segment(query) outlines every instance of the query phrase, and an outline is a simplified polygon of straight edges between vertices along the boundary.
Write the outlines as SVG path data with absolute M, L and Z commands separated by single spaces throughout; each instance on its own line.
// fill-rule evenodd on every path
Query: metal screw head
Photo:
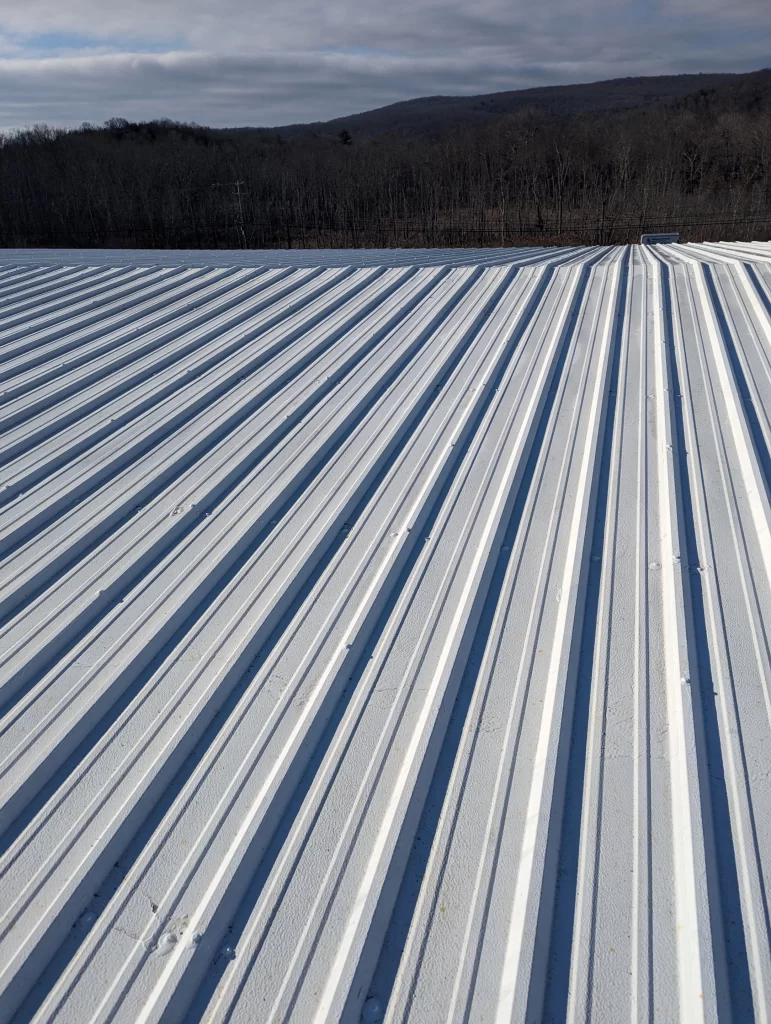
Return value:
M 362 1024 L 379 1024 L 383 1018 L 383 1008 L 379 999 L 375 997 L 370 997 L 364 1004 L 361 1015 Z
M 167 932 L 160 937 L 157 946 L 159 953 L 168 953 L 176 945 L 178 938 L 176 934 L 172 932 Z

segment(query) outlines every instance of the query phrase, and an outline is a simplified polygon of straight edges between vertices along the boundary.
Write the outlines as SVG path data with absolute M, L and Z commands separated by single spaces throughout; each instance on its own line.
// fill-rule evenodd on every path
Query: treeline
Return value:
M 457 128 L 434 138 L 372 138 L 304 136 L 288 141 L 269 131 L 229 133 L 166 121 L 134 125 L 120 119 L 67 132 L 42 126 L 0 137 L 0 246 L 196 247 L 246 247 L 453 246 L 616 243 L 635 241 L 642 231 L 679 230 L 684 240 L 771 239 L 771 83 L 752 91 L 724 95 L 712 89 L 667 106 L 625 113 L 554 117 L 526 109 L 488 125 Z

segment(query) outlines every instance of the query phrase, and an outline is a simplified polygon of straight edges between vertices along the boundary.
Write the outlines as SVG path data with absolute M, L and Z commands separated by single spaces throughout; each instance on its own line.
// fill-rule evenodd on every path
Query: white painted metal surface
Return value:
M 219 267 L 259 267 L 482 266 L 547 266 L 601 264 L 619 259 L 626 253 L 632 263 L 658 261 L 669 263 L 688 262 L 694 258 L 707 263 L 732 261 L 771 262 L 771 242 L 736 243 L 721 242 L 647 246 L 616 246 L 446 249 L 367 249 L 217 250 L 107 250 L 0 249 L 0 257 L 6 263 L 21 266 L 86 266 L 116 267 L 122 266 Z
M 679 242 L 679 233 L 675 232 L 663 233 L 642 234 L 640 240 L 641 244 L 671 244 Z
M 70 250 L 30 249 L 0 250 L 4 259 L 17 264 L 51 264 L 115 266 L 133 265 L 202 266 L 320 266 L 335 267 L 402 266 L 533 265 L 596 261 L 606 255 L 616 253 L 617 247 L 607 246 L 579 247 L 562 247 L 471 249 L 375 249 L 207 250 Z
M 771 864 L 771 248 L 760 243 L 579 249 L 284 253 L 0 252 L 0 1020 L 73 1022 L 272 1021 L 767 1021 L 771 1015 L 771 951 L 766 880 Z

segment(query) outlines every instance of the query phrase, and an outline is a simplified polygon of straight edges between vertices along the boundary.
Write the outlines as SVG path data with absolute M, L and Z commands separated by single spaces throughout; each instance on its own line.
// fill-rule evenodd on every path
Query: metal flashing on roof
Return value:
M 771 246 L 718 244 L 581 249 L 272 253 L 0 252 L 0 1020 L 70 1022 L 273 1021 L 764 1021 L 771 1013 L 771 948 L 766 879 L 771 861 Z
M 659 233 L 642 234 L 640 241 L 641 244 L 671 244 L 679 242 L 679 233 L 675 232 Z

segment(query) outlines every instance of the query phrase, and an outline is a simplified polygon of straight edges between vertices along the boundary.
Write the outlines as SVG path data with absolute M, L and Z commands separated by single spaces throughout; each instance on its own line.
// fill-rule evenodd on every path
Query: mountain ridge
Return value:
M 548 116 L 621 112 L 676 103 L 700 92 L 710 93 L 735 87 L 740 91 L 744 86 L 771 76 L 769 68 L 750 72 L 700 73 L 660 76 L 638 76 L 569 85 L 542 86 L 469 96 L 428 96 L 405 100 L 363 112 L 322 121 L 292 124 L 270 128 L 246 126 L 223 130 L 233 132 L 258 132 L 282 136 L 288 139 L 306 135 L 333 136 L 346 129 L 355 138 L 365 139 L 381 135 L 409 136 L 439 134 L 453 126 L 484 124 L 525 109 L 534 109 Z

